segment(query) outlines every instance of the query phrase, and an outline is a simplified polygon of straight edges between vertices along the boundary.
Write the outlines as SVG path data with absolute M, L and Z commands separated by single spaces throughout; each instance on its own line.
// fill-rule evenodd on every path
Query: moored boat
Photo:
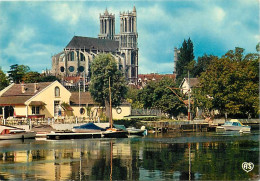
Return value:
M 108 129 L 102 133 L 105 139 L 106 138 L 128 138 L 127 133 L 128 135 L 128 132 L 123 130 L 120 130 L 116 128 L 110 128 Z
M 147 135 L 147 131 L 144 127 L 144 129 L 141 128 L 141 129 L 134 128 L 136 127 L 132 127 L 130 128 L 126 128 L 127 131 L 129 135 L 137 135 L 142 136 Z
M 92 133 L 99 132 L 107 130 L 105 129 L 100 127 L 93 123 L 86 123 L 88 124 L 84 124 L 80 126 L 77 126 L 73 127 L 72 131 L 76 133 Z
M 36 136 L 36 132 L 31 131 L 27 131 L 23 129 L 11 126 L 4 125 L 0 125 L 0 140 L 4 140 L 17 139 L 26 139 L 35 138 Z
M 223 125 L 217 127 L 216 129 L 217 131 L 221 130 L 226 131 L 236 131 L 245 132 L 249 132 L 251 131 L 251 127 L 247 125 L 243 125 L 239 120 L 235 119 L 231 119 L 230 121 L 226 121 Z

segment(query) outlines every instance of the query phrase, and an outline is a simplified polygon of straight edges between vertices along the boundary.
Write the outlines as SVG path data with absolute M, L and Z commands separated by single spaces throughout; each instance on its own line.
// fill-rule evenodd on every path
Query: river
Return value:
M 0 141 L 0 180 L 253 180 L 259 180 L 259 131 L 255 131 L 247 134 L 233 133 L 215 133 L 211 132 L 205 133 L 181 133 L 161 134 L 163 133 L 149 134 L 144 137 L 135 137 L 120 139 L 107 139 L 103 138 L 99 139 L 65 140 L 58 141 L 48 140 L 26 140 Z M 242 162 L 253 163 L 254 166 L 253 170 L 247 172 L 242 169 Z

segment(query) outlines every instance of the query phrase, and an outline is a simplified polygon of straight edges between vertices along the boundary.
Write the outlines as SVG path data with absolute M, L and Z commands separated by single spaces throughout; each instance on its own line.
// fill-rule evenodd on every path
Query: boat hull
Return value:
M 97 138 L 101 138 L 102 136 L 101 132 L 91 133 L 81 133 L 67 132 L 69 133 L 63 132 L 65 133 L 51 133 L 46 135 L 46 137 L 47 139 L 56 140 L 74 139 L 80 139 Z
M 126 131 L 112 131 L 114 132 L 107 131 L 109 132 L 104 132 L 103 134 L 104 138 L 128 138 L 127 134 L 129 133 Z
M 4 140 L 17 139 L 31 139 L 36 137 L 36 133 L 34 132 L 26 132 L 22 133 L 8 134 L 0 135 L 0 140 Z

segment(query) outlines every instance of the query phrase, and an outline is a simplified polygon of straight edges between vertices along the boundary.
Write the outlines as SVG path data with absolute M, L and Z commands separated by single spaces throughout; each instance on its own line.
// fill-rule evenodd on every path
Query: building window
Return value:
M 82 66 L 79 67 L 79 72 L 83 72 L 84 71 L 84 67 Z
M 74 52 L 72 52 L 74 51 L 70 52 L 70 60 L 73 61 L 74 61 Z
M 55 87 L 55 97 L 60 97 L 60 88 L 59 87 Z
M 60 69 L 61 72 L 65 72 L 63 71 L 65 70 L 63 66 L 61 66 Z
M 80 108 L 80 113 L 82 116 L 85 112 L 85 109 L 84 108 Z
M 38 106 L 32 106 L 32 113 L 33 115 L 38 114 L 40 114 L 40 107 Z
M 70 66 L 69 69 L 70 72 L 74 72 L 74 69 L 76 69 L 72 66 Z
M 85 61 L 85 57 L 84 54 L 80 53 L 80 59 L 81 61 Z

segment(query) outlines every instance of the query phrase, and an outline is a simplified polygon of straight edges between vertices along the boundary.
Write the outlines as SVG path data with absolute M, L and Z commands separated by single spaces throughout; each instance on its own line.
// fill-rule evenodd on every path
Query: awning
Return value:
M 30 106 L 42 106 L 46 105 L 44 102 L 40 101 L 31 101 L 29 105 Z
M 73 108 L 69 106 L 67 106 L 61 105 L 62 108 L 66 111 L 73 111 Z

